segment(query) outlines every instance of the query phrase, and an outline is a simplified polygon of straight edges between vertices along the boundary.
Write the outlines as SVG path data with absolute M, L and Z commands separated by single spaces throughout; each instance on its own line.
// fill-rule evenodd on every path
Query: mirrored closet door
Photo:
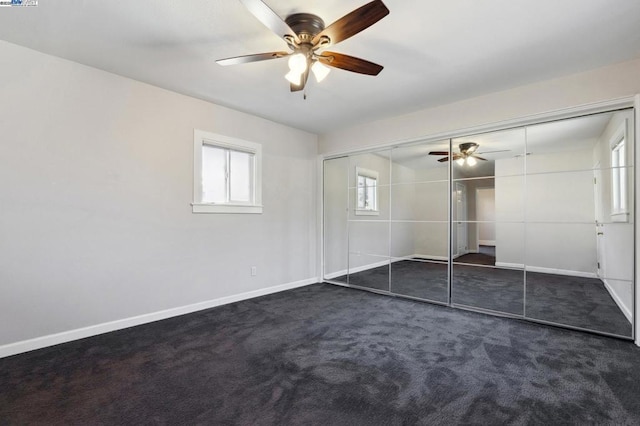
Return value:
M 452 304 L 479 309 L 520 316 L 524 314 L 524 210 L 525 132 L 523 128 L 453 139 L 452 144 L 453 153 L 452 172 L 452 282 Z
M 628 109 L 444 140 L 415 142 L 387 149 L 324 160 L 324 278 L 329 282 L 441 304 L 629 338 L 633 337 L 634 288 L 634 228 L 635 214 L 633 109 Z
M 449 155 L 449 140 L 423 143 L 393 149 L 392 156 L 391 203 L 391 269 L 390 292 L 404 296 L 442 303 L 448 303 L 449 295 L 448 270 L 448 245 L 449 163 L 441 160 Z
M 633 117 L 631 109 L 541 124 L 527 127 L 526 188 L 526 248 L 525 252 L 526 286 L 526 318 L 632 338 L 634 233 Z

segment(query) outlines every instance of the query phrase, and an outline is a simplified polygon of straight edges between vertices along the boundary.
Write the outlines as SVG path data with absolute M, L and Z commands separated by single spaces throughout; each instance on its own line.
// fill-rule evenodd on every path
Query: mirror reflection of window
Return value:
M 623 125 L 621 130 L 612 141 L 611 156 L 612 180 L 612 214 L 623 214 L 627 212 L 627 196 L 626 159 L 625 134 Z
M 357 194 L 357 199 L 356 214 L 374 214 L 378 211 L 377 204 L 377 187 L 378 173 L 375 171 L 357 167 L 356 170 Z

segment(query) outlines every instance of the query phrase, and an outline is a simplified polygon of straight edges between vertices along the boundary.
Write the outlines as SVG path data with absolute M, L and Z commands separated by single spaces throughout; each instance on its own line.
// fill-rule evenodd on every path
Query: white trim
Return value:
M 394 262 L 389 259 L 377 262 L 364 265 L 359 267 L 342 270 L 328 274 L 323 277 L 326 279 L 332 279 L 339 276 L 356 273 L 388 265 L 392 262 Z
M 362 216 L 379 216 L 380 213 L 379 210 L 370 210 L 360 209 L 356 209 L 355 211 L 355 215 Z
M 0 346 L 0 358 L 6 357 L 59 344 L 145 324 L 232 303 L 318 283 L 318 278 L 307 279 L 265 288 L 206 301 L 123 319 L 44 336 Z
M 533 266 L 526 265 L 526 272 L 533 272 L 549 274 L 571 276 L 587 278 L 599 278 L 597 273 L 580 271 L 569 270 L 552 268 Z M 525 268 L 525 265 L 516 263 L 496 262 L 495 266 L 504 268 L 522 270 Z
M 423 260 L 446 261 L 444 262 L 448 261 L 448 257 L 446 256 L 429 255 L 419 254 L 414 254 L 410 257 L 412 257 Z
M 193 203 L 192 203 L 192 213 L 223 213 L 232 214 L 230 213 L 239 214 L 261 214 L 263 211 L 263 205 L 244 205 L 222 204 Z
M 605 287 L 611 296 L 614 301 L 630 323 L 633 324 L 631 310 L 626 306 L 618 294 L 614 290 L 611 286 L 606 279 L 602 278 L 603 284 L 604 282 Z
M 478 240 L 478 244 L 480 245 L 491 246 L 496 246 L 496 241 L 494 240 Z

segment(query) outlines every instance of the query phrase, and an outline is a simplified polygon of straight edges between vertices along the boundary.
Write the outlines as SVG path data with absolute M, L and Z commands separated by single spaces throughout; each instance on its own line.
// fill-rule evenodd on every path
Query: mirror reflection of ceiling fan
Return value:
M 474 166 L 477 164 L 477 160 L 488 161 L 487 159 L 479 156 L 478 154 L 484 154 L 504 152 L 508 152 L 510 150 L 503 150 L 487 151 L 476 153 L 477 149 L 479 148 L 479 144 L 474 142 L 467 142 L 459 144 L 459 152 L 452 152 L 452 159 L 460 166 L 466 164 L 470 166 Z M 428 153 L 431 155 L 446 156 L 436 161 L 441 162 L 445 162 L 449 161 L 449 151 L 432 151 Z
M 240 0 L 254 16 L 279 37 L 285 41 L 291 51 L 279 51 L 241 56 L 217 60 L 217 63 L 225 66 L 288 57 L 290 71 L 285 77 L 290 83 L 291 92 L 303 90 L 311 71 L 319 83 L 330 71 L 327 66 L 367 75 L 378 75 L 384 67 L 362 59 L 336 52 L 325 51 L 324 49 L 347 39 L 371 26 L 390 13 L 381 0 L 375 0 L 349 13 L 325 28 L 324 20 L 317 16 L 307 13 L 298 13 L 290 15 L 283 20 L 261 0 Z

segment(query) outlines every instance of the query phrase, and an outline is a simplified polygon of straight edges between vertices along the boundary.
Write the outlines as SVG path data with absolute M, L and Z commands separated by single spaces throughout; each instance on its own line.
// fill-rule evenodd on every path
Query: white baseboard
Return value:
M 633 323 L 631 310 L 626 306 L 618 294 L 614 290 L 611 286 L 606 279 L 602 279 L 603 283 L 604 283 L 605 287 L 615 302 L 627 319 L 631 324 Z
M 568 270 L 561 269 L 532 266 L 527 265 L 526 268 L 527 272 L 535 272 L 548 274 L 563 275 L 579 277 L 588 278 L 598 278 L 597 274 L 589 272 Z M 511 269 L 516 269 L 521 270 L 525 268 L 523 264 L 500 262 L 496 262 L 495 266 L 500 267 Z
M 495 266 L 497 267 L 509 269 L 523 270 L 525 265 L 516 263 L 500 262 L 495 262 Z
M 354 268 L 346 269 L 331 273 L 324 276 L 325 279 L 332 279 L 340 276 L 347 275 L 348 273 L 352 274 L 368 270 L 387 265 L 389 264 L 389 260 L 382 260 L 384 261 L 373 262 L 375 263 L 368 264 Z
M 410 257 L 426 260 L 443 261 L 448 261 L 448 257 L 446 256 L 429 255 L 419 254 L 415 254 Z
M 489 246 L 496 246 L 496 244 L 495 240 L 478 240 L 478 244 L 480 245 Z
M 307 279 L 229 296 L 179 307 L 95 325 L 12 343 L 0 346 L 0 358 L 72 341 L 127 328 L 199 311 L 240 301 L 314 284 L 319 282 L 317 277 Z

